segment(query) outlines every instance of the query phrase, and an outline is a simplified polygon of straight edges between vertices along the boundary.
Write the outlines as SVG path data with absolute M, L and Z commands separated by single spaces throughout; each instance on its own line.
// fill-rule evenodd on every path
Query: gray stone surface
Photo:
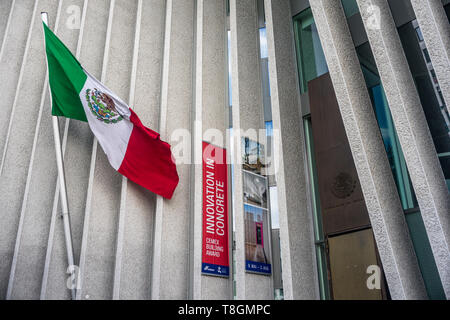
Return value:
M 0 52 L 0 74 L 2 98 L 0 101 L 0 107 L 6 116 L 0 118 L 0 170 L 3 167 L 5 147 L 10 128 L 9 125 L 12 112 L 14 108 L 17 92 L 17 88 L 24 60 L 25 54 L 27 51 L 28 45 L 31 40 L 30 36 L 31 28 L 31 19 L 38 4 L 30 1 L 24 2 L 19 1 L 14 4 L 11 15 L 11 20 L 9 23 L 8 32 L 4 35 L 4 39 L 1 45 Z
M 87 123 L 73 120 L 65 122 L 61 118 L 60 123 L 64 123 L 64 130 L 60 130 L 65 137 L 65 144 L 64 153 L 66 184 L 68 192 L 68 198 L 75 263 L 79 265 L 81 248 L 86 199 L 86 192 L 88 188 L 93 141 L 93 135 Z M 109 6 L 107 1 L 84 1 L 80 5 L 86 17 L 81 19 L 81 23 L 76 51 L 72 51 L 87 70 L 97 78 L 101 78 L 101 73 Z M 59 191 L 55 192 L 55 187 L 53 187 L 53 215 L 47 248 L 46 265 L 42 279 L 41 299 L 71 299 L 66 285 L 67 273 L 67 264 L 62 221 L 59 217 Z M 62 13 L 62 23 L 66 22 L 67 16 L 66 9 Z M 71 1 L 65 1 L 64 6 L 70 5 Z M 64 28 L 66 32 L 70 29 Z
M 5 108 L 6 112 L 3 118 L 8 120 L 9 124 L 1 123 L 2 129 L 8 128 L 8 134 L 5 129 L 2 134 L 4 153 L 0 183 L 0 189 L 2 193 L 0 218 L 2 222 L 2 231 L 0 237 L 0 298 L 5 297 L 13 259 L 18 229 L 22 224 L 24 217 L 21 213 L 23 199 L 36 129 L 36 124 L 39 117 L 39 111 L 44 84 L 46 70 L 43 53 L 44 49 L 42 41 L 42 24 L 39 13 L 41 8 L 50 7 L 49 14 L 55 16 L 56 8 L 54 1 L 36 2 L 33 9 L 34 19 L 29 19 L 30 27 L 17 84 L 15 90 L 15 95 L 12 108 Z M 36 261 L 40 258 L 34 254 L 29 260 Z M 5 53 L 4 59 L 7 54 L 12 54 L 17 48 Z M 29 284 L 26 278 L 23 282 L 25 286 Z M 13 41 L 13 37 L 8 34 L 8 38 Z M 34 243 L 39 246 L 38 242 Z
M 30 1 L 26 2 L 18 2 L 11 8 L 10 19 L 5 27 L 0 49 L 0 80 L 2 84 L 1 90 L 2 98 L 0 101 L 0 108 L 6 116 L 0 118 L 0 169 L 2 169 L 4 149 L 8 135 L 10 117 L 13 107 L 21 68 L 28 41 L 30 30 L 30 22 L 36 5 Z M 5 20 L 8 18 L 5 14 Z
M 175 145 L 180 143 L 178 134 L 173 136 L 175 130 L 191 130 L 191 113 L 193 109 L 194 35 L 195 0 L 168 0 L 166 12 L 164 52 L 164 57 L 162 77 L 160 120 L 159 130 L 162 140 L 171 143 L 173 151 Z M 189 259 L 190 254 L 189 245 L 191 210 L 190 202 L 191 166 L 187 164 L 177 164 L 177 170 L 180 178 L 179 183 L 171 200 L 166 200 L 157 195 L 154 229 L 152 272 L 152 299 L 187 299 L 190 268 Z M 181 157 L 191 159 L 191 151 L 188 147 L 185 154 L 179 154 L 173 152 L 175 159 Z
M 278 201 L 279 211 L 283 285 L 284 299 L 318 299 L 319 295 L 314 245 L 314 239 L 312 213 L 308 210 L 307 185 L 303 122 L 299 110 L 300 101 L 294 42 L 290 8 L 288 0 L 265 0 L 265 7 L 269 63 L 269 73 L 271 89 L 273 129 L 279 131 L 279 139 L 274 141 L 275 155 L 278 166 L 276 178 L 278 190 Z
M 0 109 L 4 115 L 0 119 L 0 192 L 2 196 L 0 203 L 0 298 L 25 299 L 70 299 L 63 226 L 60 212 L 54 149 L 45 79 L 45 64 L 39 11 L 48 11 L 51 29 L 55 27 L 57 10 L 60 14 L 57 33 L 89 72 L 103 81 L 136 111 L 145 125 L 160 132 L 162 139 L 177 145 L 179 141 L 171 134 L 181 128 L 191 131 L 195 115 L 203 124 L 202 133 L 208 128 L 224 128 L 228 114 L 226 90 L 227 77 L 225 24 L 223 1 L 195 0 L 1 0 L 0 5 Z M 172 200 L 167 201 L 126 180 L 111 168 L 101 148 L 95 143 L 87 123 L 60 119 L 75 261 L 84 268 L 78 299 L 182 299 L 231 298 L 231 280 L 202 276 L 199 269 L 201 258 L 200 214 L 199 169 L 187 164 L 178 165 L 180 183 Z M 423 298 L 424 291 L 385 154 L 349 36 L 342 17 L 334 18 L 336 1 L 310 1 L 317 8 L 328 7 L 326 16 L 322 11 L 321 37 L 326 43 L 327 58 L 366 198 L 389 285 L 394 298 Z M 286 191 L 280 198 L 285 204 L 284 214 L 285 246 L 291 253 L 284 258 L 285 298 L 317 297 L 317 285 L 311 277 L 314 261 L 306 268 L 305 261 L 310 261 L 313 244 L 308 236 L 308 217 L 293 211 L 305 212 L 302 170 L 297 161 L 303 162 L 301 119 L 294 107 L 299 104 L 294 88 L 296 80 L 291 33 L 286 0 L 279 4 L 274 0 L 266 0 L 272 10 L 268 11 L 268 32 L 276 35 L 269 45 L 270 56 L 276 63 L 271 65 L 272 103 L 275 103 L 274 124 L 278 123 L 282 134 L 281 149 L 286 155 L 283 161 L 284 171 L 298 167 L 299 177 L 285 175 L 278 179 L 285 188 L 300 183 L 301 197 L 293 199 L 294 194 Z M 257 0 L 233 0 L 231 13 L 233 78 L 234 127 L 264 129 L 258 40 Z M 273 299 L 272 278 L 245 273 L 242 199 L 237 196 L 236 235 L 237 298 Z M 66 23 L 73 13 L 66 10 L 72 5 L 78 6 L 82 14 L 81 28 L 69 29 Z M 235 170 L 236 191 L 242 187 L 242 175 Z M 301 0 L 296 8 L 305 8 L 308 1 Z
M 427 296 L 400 202 L 369 96 L 340 1 L 318 0 L 310 0 L 311 6 L 327 62 L 355 164 L 361 185 L 383 267 L 392 299 L 425 299 Z
M 192 283 L 191 287 L 193 299 L 232 299 L 232 279 L 230 267 L 230 278 L 221 278 L 201 275 L 203 218 L 202 164 L 202 141 L 204 140 L 226 149 L 226 125 L 228 121 L 227 84 L 228 69 L 227 58 L 226 3 L 222 1 L 197 0 L 196 25 L 197 38 L 196 44 L 195 122 L 202 127 L 197 131 L 193 131 L 194 157 L 196 158 L 194 171 L 193 186 L 195 191 L 193 196 L 194 202 L 193 218 L 191 222 L 193 225 L 191 239 L 193 247 L 192 262 Z M 222 133 L 223 141 L 212 141 L 203 135 L 210 129 L 215 129 Z M 229 206 L 229 226 L 231 226 L 231 210 Z M 231 241 L 229 241 L 229 252 L 232 253 Z M 230 181 L 228 187 L 232 189 Z M 231 267 L 231 257 L 229 261 Z
M 8 25 L 11 20 L 10 21 L 10 16 L 12 17 L 13 0 L 5 0 L 0 2 L 0 49 L 1 51 L 1 46 L 3 42 L 6 31 L 7 31 Z M 1 58 L 1 53 L 0 56 Z
M 444 177 L 416 88 L 388 4 L 386 0 L 357 0 L 369 40 L 383 85 L 408 168 L 436 263 L 447 298 L 450 298 L 450 198 Z M 367 23 L 371 19 L 368 9 L 370 5 L 376 5 L 380 10 L 380 29 L 370 28 Z
M 234 192 L 233 204 L 236 248 L 235 252 L 236 266 L 236 299 L 274 299 L 272 276 L 263 276 L 245 272 L 245 230 L 243 192 L 243 176 L 241 168 L 241 137 L 246 136 L 245 131 L 250 129 L 257 130 L 264 128 L 262 89 L 260 70 L 259 36 L 257 20 L 257 6 L 255 0 L 230 0 L 230 9 L 231 50 L 232 94 L 232 106 L 234 154 L 233 158 L 234 164 Z
M 80 260 L 81 286 L 78 293 L 78 299 L 111 299 L 113 295 L 113 285 L 119 212 L 122 186 L 122 176 L 111 167 L 106 156 L 95 139 L 92 156 L 91 168 L 87 199 Z M 135 23 L 137 8 L 137 1 L 111 0 L 108 25 L 110 38 L 107 30 L 104 64 L 101 80 L 109 88 L 125 101 L 128 100 L 134 41 Z
M 31 155 L 21 210 L 21 218 L 17 235 L 16 246 L 9 284 L 9 299 L 38 299 L 40 295 L 40 290 L 46 255 L 53 204 L 53 197 L 57 176 L 53 135 L 51 120 L 51 109 L 48 94 L 47 81 L 41 94 L 41 103 L 38 110 L 38 117 Z M 78 40 L 79 30 L 66 28 L 65 24 L 67 17 L 66 10 L 68 6 L 68 1 L 62 1 L 56 7 L 58 11 L 48 17 L 55 25 L 54 31 L 71 50 L 75 52 Z M 39 10 L 48 10 L 49 4 L 42 4 Z M 82 1 L 78 1 L 77 5 L 82 6 Z M 41 192 L 41 190 L 48 190 L 51 192 Z M 71 4 L 77 3 L 71 0 Z M 62 124 L 66 121 L 62 119 Z
M 411 0 L 412 5 L 418 22 L 420 27 L 434 68 L 436 73 L 447 108 L 450 114 L 450 25 L 444 9 L 441 0 Z
M 122 197 L 121 201 L 115 272 L 114 291 L 114 299 L 151 299 L 151 259 L 153 235 L 153 222 L 155 210 L 156 195 L 123 177 Z M 154 130 L 158 129 L 161 71 L 163 57 L 165 1 L 157 0 L 147 1 L 139 0 L 138 5 L 138 14 L 141 18 L 136 20 L 135 47 L 133 51 L 133 69 L 130 90 L 130 106 L 139 116 L 144 125 Z

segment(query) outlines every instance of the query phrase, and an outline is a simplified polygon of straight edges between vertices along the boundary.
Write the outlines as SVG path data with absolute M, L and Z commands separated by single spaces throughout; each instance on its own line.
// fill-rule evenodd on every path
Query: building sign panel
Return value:
M 202 273 L 212 275 L 227 277 L 229 276 L 229 259 L 228 246 L 229 242 L 228 223 L 228 189 L 227 180 L 228 176 L 226 158 L 226 150 L 203 141 L 203 158 L 202 162 L 203 170 L 203 226 L 202 249 Z
M 245 270 L 248 272 L 270 275 L 271 271 L 269 234 L 270 230 L 269 220 L 268 191 L 268 182 L 267 177 L 263 174 L 264 170 L 264 145 L 244 137 L 242 140 L 243 160 L 243 185 L 245 232 L 245 258 L 246 256 Z

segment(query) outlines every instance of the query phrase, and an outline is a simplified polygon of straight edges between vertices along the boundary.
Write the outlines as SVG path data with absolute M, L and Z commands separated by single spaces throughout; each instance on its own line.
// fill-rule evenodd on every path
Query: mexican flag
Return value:
M 52 114 L 82 121 L 88 122 L 90 128 L 106 154 L 112 167 L 124 176 L 145 188 L 168 199 L 172 197 L 179 180 L 175 164 L 172 160 L 172 156 L 169 144 L 160 140 L 159 134 L 143 125 L 133 110 L 110 90 L 91 75 L 85 70 L 66 47 L 44 23 L 44 29 L 52 103 Z

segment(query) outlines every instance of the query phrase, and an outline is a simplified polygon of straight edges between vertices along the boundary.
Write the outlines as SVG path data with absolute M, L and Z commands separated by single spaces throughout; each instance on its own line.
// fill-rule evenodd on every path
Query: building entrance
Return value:
M 324 237 L 330 297 L 334 299 L 387 299 L 387 291 L 379 257 L 361 187 L 334 91 L 329 73 L 326 74 L 308 82 L 308 89 L 310 106 L 315 159 L 317 174 L 317 186 L 321 211 L 321 220 Z

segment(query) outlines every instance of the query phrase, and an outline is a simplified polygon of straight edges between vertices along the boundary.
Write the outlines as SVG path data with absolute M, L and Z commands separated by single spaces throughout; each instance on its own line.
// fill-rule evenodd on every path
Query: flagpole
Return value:
M 58 116 L 52 116 L 52 123 L 55 146 L 58 175 L 61 203 L 61 208 L 63 221 L 68 264 L 68 271 L 70 274 L 71 294 L 74 301 L 76 298 L 76 285 L 74 285 L 75 275 L 75 268 L 73 251 L 68 204 L 67 193 L 65 179 L 63 159 L 61 145 Z M 41 12 L 41 17 L 43 22 L 48 26 L 48 16 L 47 12 Z M 50 102 L 51 100 L 51 93 L 50 95 Z

